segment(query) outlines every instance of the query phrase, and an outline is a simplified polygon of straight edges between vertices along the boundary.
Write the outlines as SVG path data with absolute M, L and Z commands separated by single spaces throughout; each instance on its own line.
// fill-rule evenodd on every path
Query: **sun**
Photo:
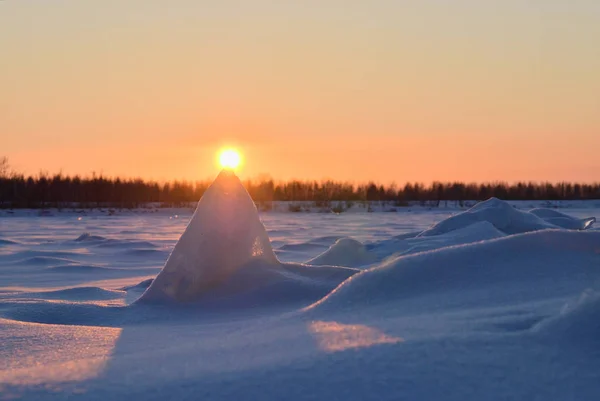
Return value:
M 222 168 L 234 170 L 241 164 L 241 156 L 238 150 L 228 148 L 230 149 L 223 149 L 219 154 L 219 163 Z

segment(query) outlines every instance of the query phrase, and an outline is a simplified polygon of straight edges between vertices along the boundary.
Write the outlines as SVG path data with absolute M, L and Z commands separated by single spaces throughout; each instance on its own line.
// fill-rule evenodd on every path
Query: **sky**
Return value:
M 239 149 L 245 161 L 238 174 L 246 179 L 267 174 L 276 179 L 336 179 L 354 181 L 402 182 L 519 180 L 600 181 L 600 2 L 596 0 L 426 0 L 416 1 L 368 0 L 239 1 L 163 0 L 8 0 L 0 2 L 0 156 L 8 156 L 13 168 L 23 173 L 56 172 L 85 175 L 94 172 L 112 176 L 196 180 L 209 178 L 218 173 L 217 151 L 230 145 Z

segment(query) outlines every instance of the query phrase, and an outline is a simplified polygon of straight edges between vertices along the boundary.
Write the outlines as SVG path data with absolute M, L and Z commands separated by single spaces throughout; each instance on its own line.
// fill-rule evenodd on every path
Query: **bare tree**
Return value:
M 10 167 L 8 158 L 5 155 L 4 157 L 0 157 L 0 178 L 5 178 L 9 176 L 10 174 Z

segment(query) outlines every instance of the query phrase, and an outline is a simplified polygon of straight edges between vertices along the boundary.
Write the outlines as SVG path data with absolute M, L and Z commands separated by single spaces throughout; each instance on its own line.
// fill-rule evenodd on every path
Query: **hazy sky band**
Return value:
M 389 181 L 476 180 L 598 180 L 600 137 L 600 2 L 596 1 L 332 1 L 33 1 L 0 1 L 0 115 L 1 155 L 7 155 L 18 170 L 33 173 L 40 169 L 85 174 L 95 170 L 111 175 L 195 179 L 211 177 L 216 171 L 215 152 L 224 145 L 240 146 L 245 160 L 242 177 L 268 173 L 277 178 L 324 178 Z

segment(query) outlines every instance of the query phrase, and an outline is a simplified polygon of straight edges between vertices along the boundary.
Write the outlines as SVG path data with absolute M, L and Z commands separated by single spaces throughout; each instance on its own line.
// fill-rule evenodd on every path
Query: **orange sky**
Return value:
M 478 1 L 472 0 L 407 2 L 338 0 L 316 1 L 158 1 L 154 0 L 50 1 L 0 1 L 0 156 L 7 155 L 16 169 L 26 173 L 45 171 L 86 174 L 96 171 L 106 174 L 161 179 L 205 179 L 217 174 L 216 151 L 223 146 L 238 146 L 246 161 L 239 175 L 252 178 L 264 172 L 276 178 L 331 178 L 357 181 L 508 180 L 600 180 L 600 23 L 600 3 L 595 0 Z

